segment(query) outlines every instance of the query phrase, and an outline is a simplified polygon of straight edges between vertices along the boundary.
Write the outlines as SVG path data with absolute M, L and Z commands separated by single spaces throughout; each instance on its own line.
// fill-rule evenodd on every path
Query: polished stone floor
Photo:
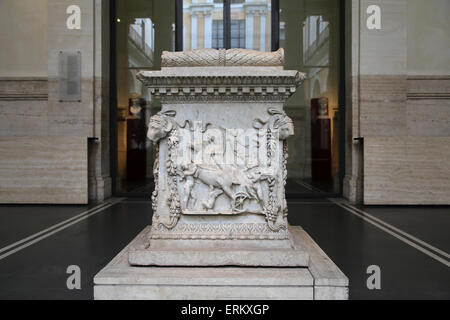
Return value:
M 450 270 L 449 266 L 450 238 L 450 207 L 366 207 L 350 208 L 325 199 L 303 199 L 289 202 L 289 217 L 291 225 L 301 225 L 350 279 L 350 299 L 450 299 Z M 93 277 L 103 267 L 151 221 L 151 205 L 148 199 L 115 199 L 105 203 L 86 206 L 48 205 L 0 205 L 0 299 L 93 299 Z M 69 275 L 66 271 L 69 265 L 78 265 L 81 270 L 81 290 L 69 290 L 65 284 Z M 368 277 L 367 266 L 376 265 L 381 268 L 381 290 L 368 290 L 366 283 Z

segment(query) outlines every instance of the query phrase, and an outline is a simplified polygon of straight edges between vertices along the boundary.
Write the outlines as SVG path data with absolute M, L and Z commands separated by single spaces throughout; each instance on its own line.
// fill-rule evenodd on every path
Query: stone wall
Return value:
M 450 144 L 449 127 L 450 70 L 449 49 L 450 40 L 447 31 L 450 23 L 443 12 L 448 12 L 449 2 L 438 0 L 429 1 L 385 0 L 378 2 L 381 10 L 381 30 L 370 30 L 366 27 L 367 7 L 373 3 L 369 1 L 347 1 L 347 20 L 352 22 L 348 24 L 347 51 L 347 83 L 346 175 L 344 183 L 344 194 L 350 201 L 368 204 L 450 204 L 450 189 L 448 181 L 450 170 L 447 159 Z M 353 140 L 362 136 L 364 140 Z
M 2 48 L 0 51 L 0 77 L 47 77 L 47 14 L 48 0 L 23 0 L 19 1 L 11 0 L 2 0 L 0 3 L 0 41 Z
M 109 4 L 105 1 L 80 0 L 75 2 L 63 0 L 27 1 L 4 0 L 0 5 L 0 38 L 5 49 L 0 51 L 0 137 L 2 141 L 11 140 L 9 144 L 3 143 L 4 151 L 0 157 L 0 163 L 5 164 L 7 154 L 14 153 L 16 157 L 34 157 L 29 148 L 36 150 L 46 147 L 52 140 L 56 144 L 59 140 L 53 138 L 65 138 L 78 144 L 75 149 L 88 147 L 89 152 L 81 153 L 85 158 L 79 160 L 86 164 L 84 174 L 73 175 L 74 166 L 65 166 L 66 170 L 55 169 L 54 173 L 46 173 L 38 167 L 34 167 L 32 174 L 37 181 L 42 181 L 42 191 L 46 188 L 46 182 L 49 174 L 62 182 L 66 179 L 72 179 L 74 183 L 86 184 L 85 188 L 74 189 L 72 196 L 66 197 L 55 182 L 52 196 L 39 197 L 40 191 L 22 198 L 22 203 L 87 203 L 88 195 L 90 200 L 102 200 L 111 194 L 109 171 Z M 59 52 L 77 52 L 81 53 L 81 101 L 73 102 L 60 102 L 59 85 Z M 65 26 L 68 15 L 65 9 L 74 4 L 81 8 L 81 30 L 70 30 Z M 8 203 L 10 198 L 3 197 L 12 187 L 4 176 L 0 174 L 0 202 Z M 48 161 L 52 164 L 53 154 L 39 152 L 38 162 L 45 162 L 44 155 L 48 156 Z M 17 161 L 15 167 L 18 172 L 29 170 L 23 162 Z M 21 181 L 18 174 L 14 188 L 22 183 L 24 191 L 28 183 L 25 178 Z M 63 153 L 64 145 L 50 147 L 55 153 Z M 26 139 L 30 145 L 20 144 L 21 139 Z M 72 158 L 62 159 L 57 158 L 61 161 L 71 161 Z

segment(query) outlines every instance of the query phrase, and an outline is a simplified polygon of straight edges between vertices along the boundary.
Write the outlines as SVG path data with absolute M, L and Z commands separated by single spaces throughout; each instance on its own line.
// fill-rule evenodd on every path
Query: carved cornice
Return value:
M 283 71 L 278 74 L 273 75 L 269 73 L 262 75 L 245 75 L 239 74 L 233 75 L 230 71 L 229 74 L 217 75 L 216 74 L 208 75 L 209 71 L 205 69 L 202 74 L 182 75 L 177 75 L 167 74 L 162 71 L 143 71 L 138 74 L 137 77 L 145 86 L 152 87 L 162 86 L 169 87 L 201 86 L 254 86 L 277 86 L 275 85 L 284 86 L 289 85 L 297 87 L 302 84 L 302 83 L 305 78 L 305 74 L 295 71 Z
M 144 71 L 139 73 L 137 77 L 145 86 L 149 87 L 151 94 L 165 101 L 208 101 L 212 100 L 225 101 L 243 101 L 247 100 L 252 101 L 266 100 L 273 101 L 284 101 L 296 92 L 296 88 L 302 84 L 305 78 L 305 74 L 296 71 L 272 70 L 267 70 L 263 67 L 250 70 L 241 70 L 246 67 L 240 68 L 238 72 L 234 69 L 226 70 L 233 67 L 223 67 L 220 72 L 212 72 L 218 70 L 211 70 L 210 74 L 204 67 L 199 70 L 186 71 L 191 68 L 182 68 L 181 72 L 190 73 L 189 75 L 175 75 L 174 72 L 160 71 Z M 177 68 L 171 68 L 171 71 Z
M 203 101 L 207 102 L 212 100 L 217 101 L 284 101 L 296 92 L 296 86 L 269 86 L 265 87 L 261 86 L 231 87 L 230 86 L 208 87 L 191 86 L 191 87 L 176 88 L 156 87 L 151 88 L 150 91 L 154 96 L 159 97 L 164 101 L 170 101 L 174 102 L 179 101 L 195 101 L 199 102 Z

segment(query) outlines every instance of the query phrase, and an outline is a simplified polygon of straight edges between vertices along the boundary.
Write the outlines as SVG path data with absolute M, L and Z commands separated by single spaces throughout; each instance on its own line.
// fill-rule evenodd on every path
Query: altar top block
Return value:
M 164 51 L 162 55 L 162 71 L 141 71 L 136 77 L 148 87 L 153 95 L 160 98 L 162 102 L 181 103 L 188 101 L 237 101 L 241 102 L 266 101 L 283 102 L 296 91 L 296 88 L 302 84 L 305 78 L 305 74 L 294 70 L 284 70 L 284 53 L 283 49 L 273 52 L 264 52 L 242 49 L 216 50 L 212 49 L 204 49 L 182 52 L 170 52 Z

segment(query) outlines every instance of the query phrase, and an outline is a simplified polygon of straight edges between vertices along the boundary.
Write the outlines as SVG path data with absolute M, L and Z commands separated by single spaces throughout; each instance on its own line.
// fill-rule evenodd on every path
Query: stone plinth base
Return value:
M 129 252 L 141 247 L 147 240 L 146 236 L 151 228 L 147 227 L 120 253 L 102 270 L 94 277 L 94 298 L 99 300 L 108 299 L 209 299 L 312 299 L 320 300 L 329 299 L 348 299 L 348 279 L 308 235 L 301 227 L 291 227 L 290 231 L 296 242 L 300 242 L 309 255 L 309 267 L 278 268 L 274 267 L 255 268 L 251 267 L 240 268 L 236 267 L 140 267 L 130 266 L 128 260 Z
M 283 240 L 177 240 L 167 239 L 169 240 L 154 239 L 148 240 L 151 236 L 151 228 L 150 231 L 146 236 L 147 241 L 140 246 L 136 243 L 129 249 L 129 264 L 136 266 L 181 266 L 185 267 L 190 266 L 206 267 L 225 266 L 266 267 L 307 267 L 309 264 L 309 255 L 300 242 L 295 239 L 289 231 L 289 239 Z

